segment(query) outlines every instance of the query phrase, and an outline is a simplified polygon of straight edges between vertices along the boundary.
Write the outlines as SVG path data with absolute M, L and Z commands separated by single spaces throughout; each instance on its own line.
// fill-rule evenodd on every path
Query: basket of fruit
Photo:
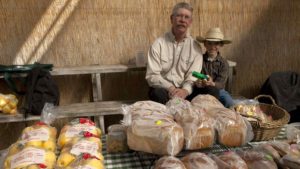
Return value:
M 288 112 L 282 108 L 277 105 L 272 97 L 268 95 L 258 95 L 260 96 L 256 96 L 252 102 L 240 102 L 233 106 L 233 109 L 239 113 L 243 116 L 247 118 L 247 119 L 250 123 L 253 129 L 254 137 L 253 141 L 260 141 L 269 140 L 277 136 L 283 126 L 289 122 L 290 116 Z M 258 103 L 258 99 L 263 97 L 267 98 L 272 101 L 272 104 L 261 103 L 259 101 Z

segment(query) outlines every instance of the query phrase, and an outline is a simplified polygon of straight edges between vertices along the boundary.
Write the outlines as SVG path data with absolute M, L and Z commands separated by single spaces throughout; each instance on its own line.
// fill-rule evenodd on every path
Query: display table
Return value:
M 105 165 L 106 169 L 123 169 L 127 168 L 134 169 L 151 169 L 151 167 L 154 163 L 154 162 L 160 157 L 156 155 L 133 151 L 125 153 L 117 153 L 111 154 L 107 153 L 106 148 L 106 136 L 102 136 L 103 148 L 103 153 L 105 161 Z M 215 145 L 211 148 L 202 150 L 197 150 L 197 151 L 205 153 L 219 153 L 232 150 L 241 149 L 250 149 L 254 146 L 265 142 L 251 142 L 246 145 L 241 147 L 231 148 L 225 146 L 219 145 Z M 276 140 L 282 140 L 286 139 L 286 127 L 283 127 L 280 132 L 276 138 Z M 193 151 L 183 151 L 177 156 L 181 157 Z

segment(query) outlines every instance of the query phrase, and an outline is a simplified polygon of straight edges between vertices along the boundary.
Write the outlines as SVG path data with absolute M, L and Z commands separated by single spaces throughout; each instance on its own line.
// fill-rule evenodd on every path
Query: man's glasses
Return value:
M 188 15 L 178 14 L 176 14 L 174 15 L 176 19 L 181 19 L 190 20 L 192 17 Z

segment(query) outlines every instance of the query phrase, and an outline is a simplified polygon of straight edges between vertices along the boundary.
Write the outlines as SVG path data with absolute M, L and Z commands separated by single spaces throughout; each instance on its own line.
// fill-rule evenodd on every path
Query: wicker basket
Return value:
M 253 99 L 258 101 L 258 99 L 264 97 L 269 98 L 272 102 L 272 104 L 259 103 L 258 105 L 262 112 L 269 116 L 271 116 L 273 120 L 269 122 L 264 122 L 259 118 L 255 118 L 257 120 L 249 121 L 251 123 L 253 130 L 254 134 L 254 138 L 253 141 L 262 141 L 269 140 L 277 136 L 283 126 L 289 122 L 290 116 L 288 112 L 282 108 L 277 105 L 272 97 L 268 95 L 258 95 Z M 253 118 L 255 117 L 242 114 L 240 114 L 246 117 L 250 117 Z

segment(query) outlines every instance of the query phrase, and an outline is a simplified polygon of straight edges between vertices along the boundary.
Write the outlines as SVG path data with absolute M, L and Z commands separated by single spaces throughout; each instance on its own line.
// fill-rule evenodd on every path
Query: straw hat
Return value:
M 202 42 L 202 43 L 206 41 L 221 42 L 224 44 L 228 44 L 232 42 L 230 41 L 232 40 L 224 39 L 224 36 L 221 30 L 219 29 L 221 28 L 215 27 L 217 28 L 212 28 L 207 31 L 209 32 L 207 32 L 205 37 L 197 36 L 196 39 L 198 42 Z

